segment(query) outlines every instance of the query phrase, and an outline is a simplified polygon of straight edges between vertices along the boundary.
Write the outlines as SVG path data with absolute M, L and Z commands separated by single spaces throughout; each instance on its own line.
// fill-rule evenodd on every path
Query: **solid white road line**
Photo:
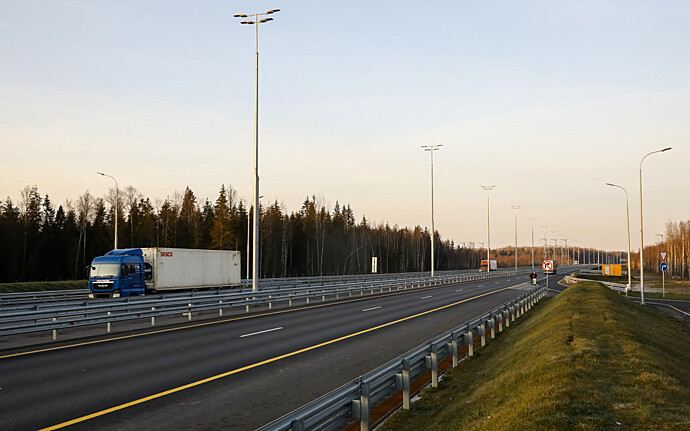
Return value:
M 460 289 L 456 290 L 456 292 L 464 291 L 462 290 L 464 289 Z
M 431 296 L 425 296 L 423 297 L 419 298 L 421 299 L 425 299 L 433 297 Z
M 371 311 L 374 310 L 382 308 L 381 306 L 376 306 L 378 307 L 374 307 L 361 310 L 363 312 Z
M 274 328 L 256 332 L 242 335 L 238 338 L 248 337 L 251 336 L 265 333 L 280 330 L 284 328 L 282 327 L 276 327 L 278 328 Z

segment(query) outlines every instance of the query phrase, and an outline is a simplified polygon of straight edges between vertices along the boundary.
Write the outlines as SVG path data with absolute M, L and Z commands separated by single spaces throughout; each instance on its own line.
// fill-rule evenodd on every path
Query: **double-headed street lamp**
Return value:
M 103 173 L 97 172 L 98 175 L 105 176 L 111 178 L 115 182 L 116 188 L 116 193 L 115 206 L 114 204 L 115 210 L 115 214 L 114 235 L 114 249 L 118 249 L 118 211 L 119 193 L 119 189 L 118 184 L 116 180 L 113 176 Z
M 639 167 L 640 208 L 640 278 L 641 300 L 641 305 L 644 305 L 644 261 L 643 255 L 644 251 L 643 232 L 643 215 L 642 182 L 642 164 L 646 157 L 652 154 L 664 152 L 672 149 L 672 147 L 668 147 L 663 149 L 651 152 L 647 154 L 641 159 Z
M 607 187 L 608 186 L 619 188 L 624 191 L 626 199 L 626 212 L 627 234 L 627 263 L 628 283 L 626 291 L 626 297 L 628 292 L 631 288 L 631 271 L 630 264 L 631 266 L 630 255 L 631 251 L 630 250 L 630 238 L 629 215 L 629 203 L 627 190 L 622 186 L 611 183 L 606 183 Z
M 496 185 L 491 185 L 489 186 L 480 186 L 483 190 L 487 191 L 487 272 L 490 272 L 490 266 L 491 268 L 490 261 L 490 200 L 489 202 L 490 195 L 490 191 L 494 189 Z
M 515 269 L 517 272 L 518 264 L 518 247 L 517 226 L 517 213 L 519 209 L 522 206 L 518 205 L 511 205 L 511 207 L 514 211 L 514 216 L 515 238 Z
M 430 152 L 431 172 L 431 277 L 434 277 L 434 237 L 435 233 L 434 226 L 434 197 L 433 190 L 434 192 L 433 181 L 433 152 L 439 150 L 442 144 L 436 144 L 434 145 L 425 145 L 421 146 L 424 150 Z
M 530 217 L 529 219 L 531 223 L 531 235 L 532 255 L 532 271 L 536 270 L 535 269 L 535 265 L 534 258 L 535 260 L 534 241 L 534 222 L 536 219 L 536 217 Z
M 258 126 L 259 84 L 259 60 L 258 25 L 273 20 L 273 18 L 259 18 L 259 17 L 279 12 L 279 9 L 273 9 L 264 13 L 246 14 L 235 14 L 234 17 L 241 18 L 253 17 L 254 20 L 241 21 L 241 24 L 248 24 L 255 25 L 256 40 L 255 75 L 255 128 L 254 151 L 254 181 L 253 206 L 255 209 L 259 208 L 259 186 L 258 163 L 258 137 L 259 131 Z M 255 210 L 253 214 L 253 264 L 252 291 L 259 291 L 259 285 L 258 285 L 259 271 L 259 211 Z

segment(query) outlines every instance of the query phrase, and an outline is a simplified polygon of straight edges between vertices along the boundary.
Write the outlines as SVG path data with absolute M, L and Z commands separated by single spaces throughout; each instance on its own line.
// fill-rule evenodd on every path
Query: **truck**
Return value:
M 544 260 L 542 264 L 543 273 L 546 274 L 557 274 L 557 265 L 558 267 L 556 260 Z
M 495 260 L 481 260 L 480 264 L 480 268 L 479 271 L 482 272 L 487 271 L 487 266 L 487 262 L 489 262 L 489 268 L 488 270 L 491 271 L 497 270 L 497 261 Z
M 116 249 L 93 259 L 89 269 L 89 280 L 90 298 L 106 297 L 135 296 L 161 292 L 214 288 L 236 286 L 240 286 L 240 252 L 234 251 L 152 247 L 148 248 Z

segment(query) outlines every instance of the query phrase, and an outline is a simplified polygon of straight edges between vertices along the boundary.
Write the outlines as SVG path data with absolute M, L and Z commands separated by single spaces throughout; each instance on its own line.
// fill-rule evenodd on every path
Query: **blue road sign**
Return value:
M 660 270 L 663 272 L 667 271 L 668 267 L 668 264 L 666 262 L 662 262 L 660 265 Z

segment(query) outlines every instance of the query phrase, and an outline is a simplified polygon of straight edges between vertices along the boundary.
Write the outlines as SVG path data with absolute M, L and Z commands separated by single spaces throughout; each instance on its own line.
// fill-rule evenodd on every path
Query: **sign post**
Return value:
M 544 260 L 542 264 L 542 267 L 544 272 L 546 276 L 546 287 L 548 290 L 549 286 L 549 282 L 548 284 L 549 278 L 549 274 L 553 269 L 553 261 L 551 260 Z
M 660 252 L 661 259 L 662 261 L 660 265 L 660 269 L 662 273 L 662 297 L 665 298 L 665 272 L 666 272 L 668 268 L 668 264 L 666 262 L 667 252 Z

